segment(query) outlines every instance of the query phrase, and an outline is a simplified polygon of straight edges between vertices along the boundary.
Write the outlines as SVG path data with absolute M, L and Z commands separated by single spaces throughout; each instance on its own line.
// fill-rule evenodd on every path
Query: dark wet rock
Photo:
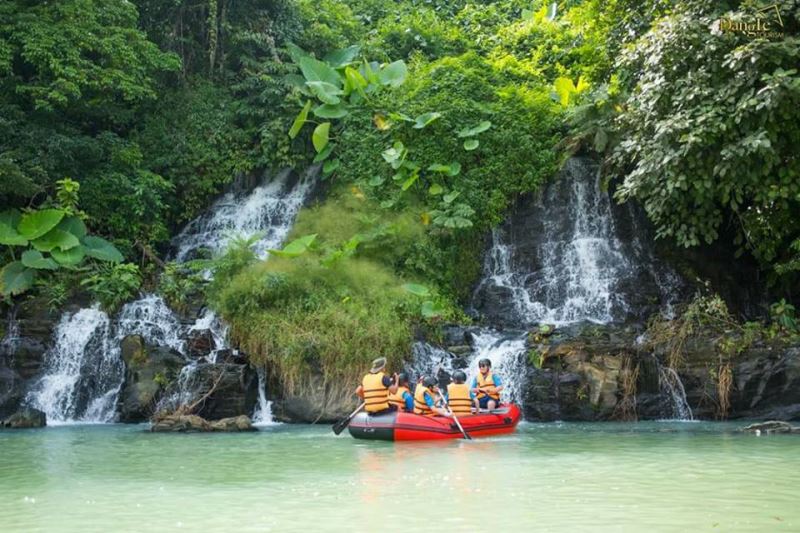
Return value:
M 7 428 L 16 429 L 33 428 L 46 427 L 46 416 L 44 412 L 28 407 L 26 407 L 21 409 L 3 421 L 2 426 Z
M 359 401 L 354 392 L 356 387 L 352 381 L 347 382 L 343 380 L 335 383 L 326 382 L 320 374 L 315 374 L 300 378 L 294 383 L 291 391 L 284 390 L 274 401 L 272 407 L 273 417 L 277 420 L 286 422 L 323 423 L 335 422 L 348 415 L 357 407 Z
M 201 358 L 206 357 L 217 347 L 213 337 L 211 330 L 207 329 L 197 330 L 192 331 L 187 339 L 186 345 L 188 356 L 195 358 Z
M 793 426 L 788 422 L 776 420 L 770 420 L 768 421 L 754 423 L 742 428 L 742 431 L 751 433 L 769 435 L 769 434 L 792 433 L 800 433 L 800 427 Z
M 5 366 L 0 366 L 0 419 L 6 418 L 16 411 L 21 401 L 24 397 L 23 381 L 17 372 L 10 368 Z
M 130 335 L 121 340 L 121 355 L 126 366 L 125 380 L 120 395 L 120 422 L 141 422 L 147 420 L 152 414 L 158 401 L 163 394 L 168 383 L 176 378 L 180 370 L 185 364 L 185 360 L 181 354 L 168 347 L 154 346 L 147 345 L 143 338 L 138 335 Z
M 196 405 L 194 413 L 208 420 L 215 420 L 242 415 L 249 415 L 254 411 L 258 393 L 258 379 L 255 370 L 248 365 L 228 364 L 224 363 L 218 364 L 204 363 L 196 366 L 187 377 L 184 387 L 188 399 L 185 405 Z

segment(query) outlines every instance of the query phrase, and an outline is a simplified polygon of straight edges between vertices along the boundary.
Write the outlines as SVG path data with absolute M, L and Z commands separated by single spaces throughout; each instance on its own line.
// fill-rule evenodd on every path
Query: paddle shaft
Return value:
M 365 406 L 367 402 L 362 402 L 357 409 L 352 412 L 349 416 L 341 420 L 332 426 L 333 432 L 337 435 L 341 433 L 347 426 L 354 416 L 360 412 Z
M 472 440 L 472 437 L 465 431 L 457 417 L 450 407 L 448 406 L 446 401 L 440 389 L 439 391 L 439 395 L 442 401 L 445 408 L 449 412 L 465 439 Z

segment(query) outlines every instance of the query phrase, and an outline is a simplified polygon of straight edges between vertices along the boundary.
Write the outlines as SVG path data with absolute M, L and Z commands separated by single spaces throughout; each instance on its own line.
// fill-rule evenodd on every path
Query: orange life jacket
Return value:
M 466 416 L 471 415 L 471 411 L 472 401 L 470 397 L 469 389 L 468 385 L 461 383 L 463 384 L 450 383 L 447 388 L 448 394 L 448 404 L 453 412 L 456 416 Z
M 482 392 L 478 392 L 477 395 L 478 399 L 482 398 L 487 395 L 494 400 L 499 401 L 500 396 L 496 389 L 491 371 L 489 371 L 484 378 L 483 374 L 478 374 L 477 378 L 478 384 L 478 388 L 482 388 L 489 391 L 488 394 Z
M 419 383 L 416 387 L 414 397 L 414 413 L 417 414 L 427 416 L 433 416 L 435 414 L 425 401 L 424 394 L 426 391 L 433 399 L 434 395 L 432 390 Z
M 403 386 L 399 386 L 395 394 L 389 394 L 388 400 L 390 404 L 396 405 L 399 411 L 404 411 L 406 407 L 406 403 L 404 397 L 404 393 L 409 392 L 407 393 L 411 394 L 410 388 Z
M 385 375 L 382 371 L 374 374 L 371 373 L 364 376 L 362 383 L 365 404 L 365 410 L 369 413 L 381 411 L 389 408 L 389 402 L 388 400 L 389 392 L 387 387 L 383 385 L 383 379 Z

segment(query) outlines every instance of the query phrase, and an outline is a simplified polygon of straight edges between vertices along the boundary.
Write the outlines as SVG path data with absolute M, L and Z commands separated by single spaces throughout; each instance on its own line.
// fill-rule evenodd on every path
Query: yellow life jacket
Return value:
M 486 374 L 485 379 L 483 375 L 479 373 L 477 377 L 478 383 L 478 388 L 482 388 L 489 391 L 488 396 L 494 400 L 499 401 L 500 396 L 496 389 L 491 371 Z M 477 392 L 477 399 L 483 398 L 486 394 L 482 392 Z
M 468 385 L 461 383 L 463 384 L 450 383 L 447 388 L 448 392 L 448 404 L 453 412 L 456 416 L 466 416 L 471 415 L 471 409 L 472 401 L 470 397 L 469 389 Z
M 407 391 L 410 395 L 411 392 L 409 388 L 404 386 L 399 386 L 395 394 L 389 394 L 388 399 L 389 403 L 397 406 L 398 411 L 402 411 L 405 410 L 406 406 L 405 400 L 403 396 Z
M 435 414 L 425 401 L 423 393 L 428 392 L 433 399 L 434 395 L 432 390 L 419 383 L 416 387 L 414 397 L 414 413 L 417 414 L 427 416 L 433 416 Z
M 364 376 L 362 383 L 365 404 L 365 410 L 369 413 L 381 411 L 389 408 L 388 398 L 389 394 L 388 388 L 383 385 L 383 379 L 385 374 L 382 371 L 374 374 L 371 373 Z

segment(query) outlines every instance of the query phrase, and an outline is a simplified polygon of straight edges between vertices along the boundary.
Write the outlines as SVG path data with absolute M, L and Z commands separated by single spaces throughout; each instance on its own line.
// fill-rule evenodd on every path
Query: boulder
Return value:
M 254 411 L 258 395 L 258 377 L 253 368 L 248 365 L 220 363 L 219 364 L 201 363 L 192 368 L 184 378 L 183 391 L 185 395 L 185 405 L 191 405 L 200 401 L 193 412 L 209 420 L 216 420 L 243 415 L 248 415 Z
M 163 394 L 168 383 L 176 378 L 186 361 L 181 354 L 168 347 L 154 346 L 148 346 L 140 335 L 130 335 L 121 340 L 121 355 L 126 365 L 125 381 L 120 394 L 120 421 L 138 423 L 146 420 L 153 414 L 156 404 Z
M 26 407 L 21 409 L 3 421 L 1 426 L 8 428 L 17 429 L 46 427 L 46 416 L 44 412 L 28 407 Z
M 767 435 L 771 434 L 786 433 L 800 433 L 800 427 L 796 427 L 785 421 L 771 420 L 768 421 L 751 424 L 741 429 L 742 431 L 747 432 L 754 433 L 758 435 L 763 434 Z
M 169 415 L 161 417 L 152 424 L 150 430 L 152 432 L 206 432 L 213 431 L 208 421 L 197 415 Z
M 221 419 L 210 423 L 213 431 L 228 432 L 257 431 L 257 428 L 254 427 L 250 418 L 245 415 Z
M 193 358 L 201 358 L 206 357 L 216 348 L 216 344 L 210 329 L 203 329 L 201 330 L 194 330 L 190 332 L 186 342 L 187 353 Z

